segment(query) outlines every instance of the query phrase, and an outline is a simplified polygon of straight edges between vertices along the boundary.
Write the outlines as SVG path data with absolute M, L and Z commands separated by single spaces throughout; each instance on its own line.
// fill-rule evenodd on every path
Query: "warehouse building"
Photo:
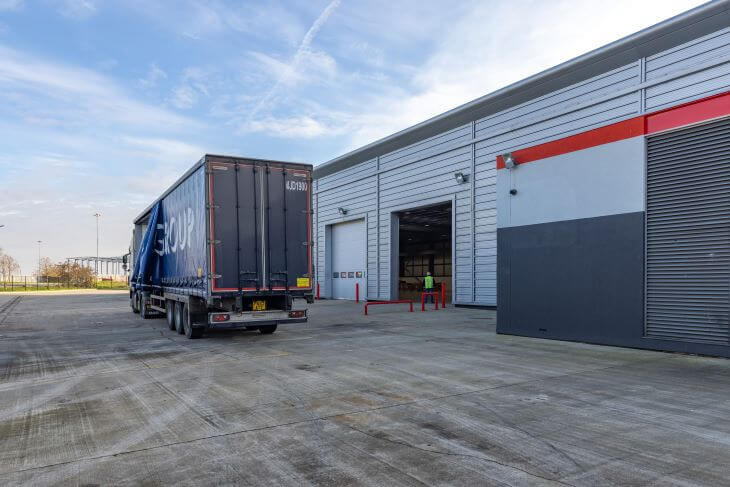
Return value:
M 714 1 L 325 163 L 314 168 L 315 276 L 324 298 L 353 299 L 357 283 L 362 299 L 394 299 L 414 296 L 426 270 L 447 286 L 450 300 L 459 305 L 497 306 L 499 333 L 730 356 L 730 117 L 730 1 Z

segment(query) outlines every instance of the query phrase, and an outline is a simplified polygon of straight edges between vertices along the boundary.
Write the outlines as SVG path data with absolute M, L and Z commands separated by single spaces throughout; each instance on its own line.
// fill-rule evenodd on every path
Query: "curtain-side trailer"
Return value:
M 131 245 L 130 302 L 133 311 L 147 319 L 163 313 L 170 328 L 190 338 L 198 338 L 206 328 L 235 328 L 258 329 L 262 333 L 274 333 L 278 324 L 307 322 L 307 310 L 293 308 L 294 298 L 313 303 L 312 222 L 312 165 L 213 155 L 206 155 L 135 219 Z

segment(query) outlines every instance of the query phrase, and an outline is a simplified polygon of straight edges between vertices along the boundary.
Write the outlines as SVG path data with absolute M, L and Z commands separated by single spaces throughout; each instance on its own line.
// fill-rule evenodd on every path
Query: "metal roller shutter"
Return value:
M 730 120 L 722 120 L 647 138 L 646 276 L 646 312 L 645 333 L 647 337 L 728 345 L 730 339 L 728 326 L 730 311 Z

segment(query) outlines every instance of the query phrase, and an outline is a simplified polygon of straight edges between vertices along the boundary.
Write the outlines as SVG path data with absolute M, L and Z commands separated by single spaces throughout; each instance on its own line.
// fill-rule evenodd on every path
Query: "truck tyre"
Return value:
M 259 327 L 259 330 L 261 334 L 272 334 L 276 331 L 277 327 L 277 325 L 265 325 Z
M 184 334 L 183 321 L 183 302 L 176 301 L 174 305 L 175 311 L 175 328 L 178 334 Z
M 148 300 L 146 299 L 145 298 L 143 294 L 140 294 L 140 314 L 143 319 L 147 319 L 151 318 L 151 312 L 150 312 Z
M 169 330 L 176 330 L 175 321 L 175 301 L 167 300 L 166 303 L 166 315 L 167 323 Z
M 190 312 L 189 305 L 185 304 L 182 311 L 183 327 L 185 336 L 190 339 L 196 339 L 201 337 L 203 329 L 199 328 L 194 328 Z
M 139 293 L 135 292 L 130 296 L 130 301 L 133 312 L 138 314 L 140 311 L 139 309 L 138 294 Z

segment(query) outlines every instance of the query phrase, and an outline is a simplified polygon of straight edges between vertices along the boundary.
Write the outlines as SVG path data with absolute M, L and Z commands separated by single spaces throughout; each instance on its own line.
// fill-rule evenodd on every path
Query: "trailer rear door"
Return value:
M 241 160 L 240 162 L 208 162 L 208 173 L 210 219 L 212 286 L 214 292 L 298 289 L 303 290 L 311 289 L 311 171 L 302 168 L 262 162 Z
M 267 200 L 266 227 L 268 244 L 266 257 L 268 280 L 272 289 L 311 289 L 311 189 L 310 172 L 294 168 L 270 166 L 267 172 Z

